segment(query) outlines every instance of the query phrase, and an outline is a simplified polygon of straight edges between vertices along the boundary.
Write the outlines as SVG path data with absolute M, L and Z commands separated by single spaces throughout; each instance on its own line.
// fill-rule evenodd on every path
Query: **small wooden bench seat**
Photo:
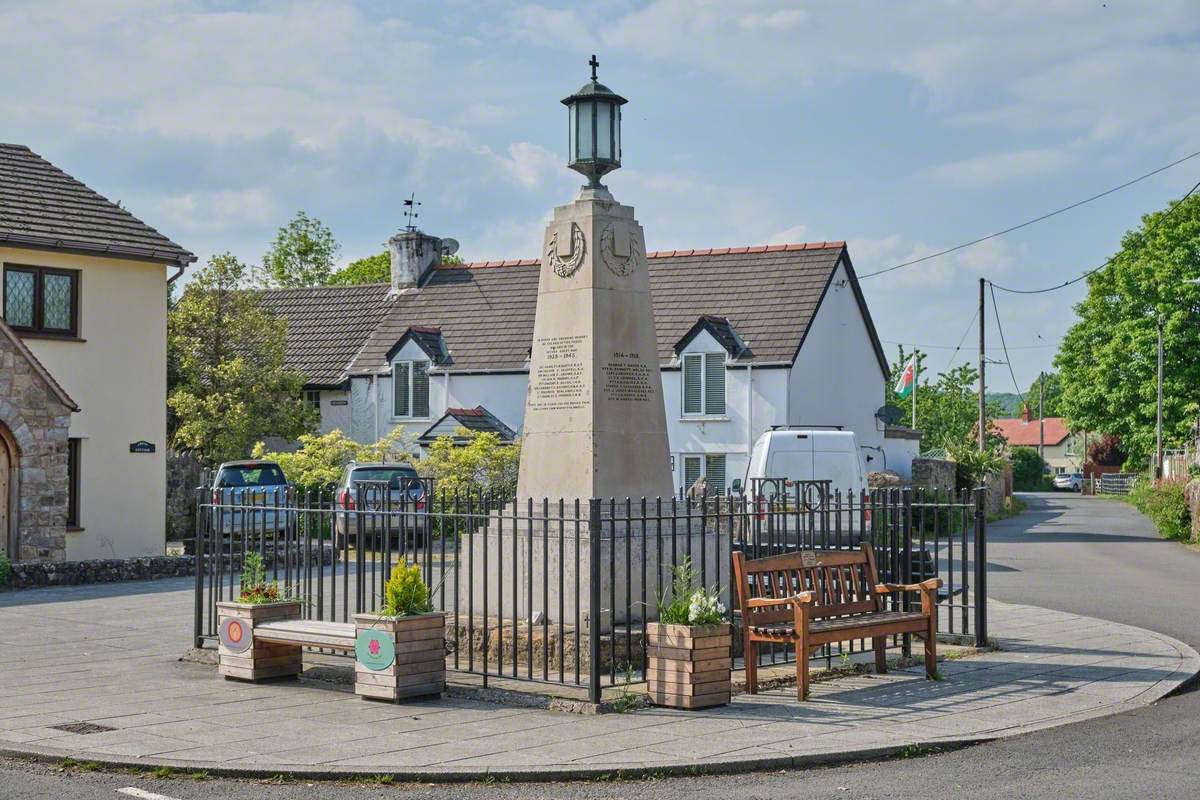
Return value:
M 258 624 L 254 628 L 254 636 L 261 641 L 279 644 L 285 644 L 328 649 L 343 652 L 351 652 L 355 649 L 356 626 L 352 623 L 306 620 L 288 620 Z
M 926 674 L 932 678 L 936 673 L 937 592 L 942 581 L 935 577 L 916 584 L 880 584 L 872 547 L 864 542 L 858 550 L 809 550 L 750 560 L 741 552 L 734 552 L 734 577 L 743 626 L 745 667 L 748 692 L 757 693 L 757 649 L 759 644 L 779 644 L 795 646 L 797 658 L 797 696 L 801 701 L 807 697 L 809 681 L 809 658 L 814 647 L 857 639 L 871 638 L 877 672 L 886 672 L 886 637 L 912 632 L 924 638 Z M 903 611 L 885 610 L 881 599 L 892 593 L 921 592 L 921 610 Z

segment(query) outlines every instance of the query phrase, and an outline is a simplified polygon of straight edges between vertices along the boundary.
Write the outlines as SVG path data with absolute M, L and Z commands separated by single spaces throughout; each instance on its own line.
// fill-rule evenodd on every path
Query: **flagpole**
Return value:
M 914 345 L 913 357 L 914 375 L 912 393 L 912 427 L 915 431 L 917 427 L 917 389 L 919 381 L 919 364 L 918 351 Z

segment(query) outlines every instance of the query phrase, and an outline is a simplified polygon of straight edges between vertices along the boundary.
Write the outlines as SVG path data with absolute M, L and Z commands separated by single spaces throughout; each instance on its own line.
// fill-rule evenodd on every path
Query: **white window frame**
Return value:
M 307 407 L 318 412 L 319 413 L 321 409 L 320 398 L 321 400 L 321 394 L 320 390 L 304 390 L 304 399 Z
M 689 419 L 726 419 L 728 412 L 727 381 L 727 353 L 723 351 L 684 353 L 680 361 L 681 383 L 681 417 Z M 709 370 L 712 360 L 718 361 L 722 370 L 721 411 L 709 411 Z M 699 361 L 700 392 L 699 410 L 688 411 L 687 374 L 689 361 Z
M 432 364 L 429 360 L 417 359 L 413 360 L 399 360 L 392 363 L 392 420 L 426 420 L 431 418 L 431 412 L 429 372 Z M 423 365 L 426 377 L 426 395 L 425 399 L 426 413 L 420 416 L 414 415 L 415 403 L 416 398 L 413 377 L 415 365 Z M 397 414 L 397 408 L 399 367 L 404 367 L 407 380 L 405 390 L 407 394 L 407 414 Z
M 712 493 L 724 496 L 727 492 L 728 472 L 728 453 L 683 453 L 681 457 L 682 468 L 681 479 L 684 484 L 683 489 L 687 493 L 691 488 L 691 483 L 687 480 L 688 464 L 692 461 L 698 461 L 700 469 L 699 476 L 708 478 L 710 459 L 722 459 L 723 467 L 723 476 L 722 485 L 718 487 L 709 486 Z

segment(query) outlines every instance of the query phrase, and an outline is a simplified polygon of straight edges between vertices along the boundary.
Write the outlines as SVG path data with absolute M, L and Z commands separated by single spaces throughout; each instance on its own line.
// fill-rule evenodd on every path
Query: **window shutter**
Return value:
M 705 460 L 705 473 L 709 491 L 722 496 L 726 493 L 726 457 L 723 453 L 719 455 L 706 455 Z
M 726 411 L 725 384 L 725 353 L 707 353 L 705 357 L 705 413 L 712 415 L 724 415 Z
M 690 489 L 691 487 L 701 475 L 702 462 L 700 456 L 684 456 L 684 491 Z
M 683 414 L 702 414 L 702 359 L 700 355 L 685 355 L 683 361 Z
M 429 416 L 429 391 L 428 362 L 412 362 L 412 381 L 413 385 L 412 400 L 413 409 L 412 416 L 418 418 L 424 418 Z
M 409 393 L 410 383 L 410 362 L 396 362 L 393 366 L 393 393 L 394 417 L 410 417 Z

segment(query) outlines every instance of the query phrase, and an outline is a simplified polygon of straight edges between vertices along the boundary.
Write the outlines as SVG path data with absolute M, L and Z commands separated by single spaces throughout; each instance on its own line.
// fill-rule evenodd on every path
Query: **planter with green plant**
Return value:
M 302 670 L 302 647 L 254 640 L 254 627 L 263 623 L 299 619 L 302 614 L 301 600 L 284 597 L 275 581 L 268 582 L 262 557 L 255 553 L 248 553 L 244 559 L 238 600 L 218 602 L 219 673 L 227 678 L 255 680 L 299 674 Z
M 731 695 L 731 626 L 726 622 L 727 610 L 721 602 L 719 589 L 692 588 L 697 575 L 688 560 L 674 569 L 670 597 L 661 597 L 659 605 L 659 622 L 646 624 L 647 659 L 646 674 L 650 701 L 657 705 L 683 709 L 698 709 L 727 704 Z
M 431 594 L 417 565 L 397 564 L 386 584 L 382 607 L 377 614 L 354 614 L 356 630 L 355 652 L 356 656 L 355 692 L 365 698 L 397 701 L 408 698 L 440 695 L 445 685 L 445 612 L 432 611 Z

